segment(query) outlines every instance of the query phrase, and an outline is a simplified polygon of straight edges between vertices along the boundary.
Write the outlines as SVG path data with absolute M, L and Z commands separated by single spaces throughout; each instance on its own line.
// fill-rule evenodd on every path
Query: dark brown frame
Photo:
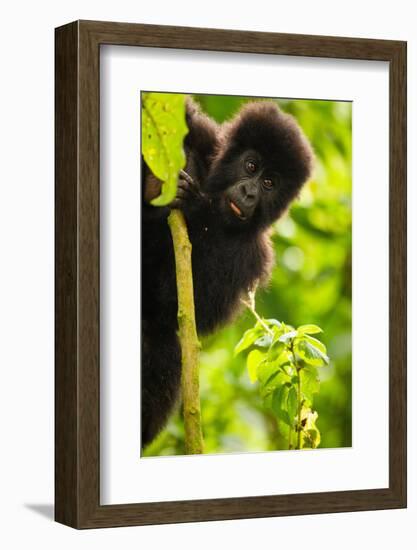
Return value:
M 90 528 L 182 522 L 397 508 L 406 507 L 406 42 L 191 28 L 103 22 L 77 21 L 56 29 L 56 166 L 56 425 L 55 520 L 76 528 Z M 99 226 L 99 53 L 101 44 L 108 44 L 331 58 L 389 61 L 390 100 L 390 216 L 389 271 L 390 281 L 389 434 L 389 488 L 321 493 L 116 505 L 100 505 L 99 494 Z

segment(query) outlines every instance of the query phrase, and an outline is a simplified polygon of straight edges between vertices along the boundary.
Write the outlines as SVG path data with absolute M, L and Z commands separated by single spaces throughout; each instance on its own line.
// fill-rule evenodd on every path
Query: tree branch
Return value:
M 200 346 L 196 330 L 194 300 L 191 254 L 191 246 L 184 217 L 180 210 L 171 210 L 168 221 L 172 236 L 175 256 L 178 303 L 178 315 L 179 335 L 182 358 L 182 390 L 185 436 L 185 446 L 187 454 L 203 454 L 203 439 L 202 434 L 199 389 L 199 378 L 198 363 Z

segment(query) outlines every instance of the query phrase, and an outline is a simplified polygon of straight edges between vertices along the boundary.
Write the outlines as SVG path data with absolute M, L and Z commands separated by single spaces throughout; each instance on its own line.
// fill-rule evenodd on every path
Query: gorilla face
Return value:
M 223 193 L 223 208 L 225 215 L 235 222 L 242 224 L 251 224 L 258 215 L 265 219 L 265 211 L 275 211 L 278 205 L 279 185 L 280 177 L 277 172 L 269 170 L 262 158 L 255 150 L 249 150 L 238 156 L 227 171 L 229 175 L 230 184 Z
M 298 193 L 300 185 L 280 172 L 275 163 L 268 162 L 259 152 L 250 149 L 239 154 L 232 155 L 218 164 L 211 180 L 213 186 L 217 187 L 216 195 L 223 220 L 227 227 L 236 230 L 263 229 L 278 219 Z
M 205 186 L 205 191 L 215 196 L 219 203 L 222 218 L 228 228 L 241 229 L 264 229 L 279 218 L 299 192 L 311 171 L 313 153 L 309 145 L 293 118 L 281 112 L 275 104 L 269 102 L 249 103 L 232 122 L 224 124 L 217 153 L 214 158 Z

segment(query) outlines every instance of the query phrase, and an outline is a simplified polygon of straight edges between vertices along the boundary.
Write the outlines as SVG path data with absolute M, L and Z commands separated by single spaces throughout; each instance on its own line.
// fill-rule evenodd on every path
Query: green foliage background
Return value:
M 321 448 L 351 446 L 351 153 L 351 102 L 276 99 L 282 110 L 294 115 L 313 145 L 316 156 L 316 168 L 312 180 L 304 187 L 299 200 L 292 205 L 290 212 L 274 225 L 272 234 L 276 255 L 276 265 L 269 288 L 257 292 L 257 312 L 265 318 L 276 318 L 294 326 L 313 322 L 323 328 L 322 341 L 327 345 L 330 365 L 320 370 L 320 393 L 315 396 L 314 405 L 319 414 L 317 425 L 321 433 Z M 233 356 L 233 350 L 245 330 L 253 326 L 254 321 L 249 311 L 244 311 L 235 323 L 204 340 L 200 362 L 202 418 L 206 453 L 221 453 L 285 449 L 287 444 L 280 432 L 275 418 L 264 410 L 257 386 L 250 382 L 246 368 L 244 355 Z M 145 452 L 145 456 L 184 454 L 184 445 L 182 420 L 179 411 L 171 420 L 168 426 Z M 229 118 L 246 102 L 254 98 L 204 95 L 193 96 L 207 113 L 220 123 Z

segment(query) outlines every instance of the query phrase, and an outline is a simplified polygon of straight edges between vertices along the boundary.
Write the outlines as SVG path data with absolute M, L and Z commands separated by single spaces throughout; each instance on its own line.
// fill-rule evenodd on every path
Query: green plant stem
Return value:
M 251 312 L 264 329 L 270 336 L 273 336 L 273 332 L 264 321 L 258 314 L 255 309 L 253 305 L 249 302 L 243 299 L 241 299 L 241 301 Z
M 301 412 L 302 408 L 301 393 L 301 380 L 300 371 L 301 370 L 297 369 L 297 383 L 298 411 L 298 420 L 297 441 L 297 449 L 301 449 Z
M 302 408 L 301 385 L 301 380 L 300 371 L 294 350 L 294 342 L 291 342 L 290 350 L 292 354 L 293 358 L 294 365 L 296 369 L 297 375 L 297 444 L 296 448 L 301 450 L 301 414 Z
M 180 210 L 172 210 L 168 218 L 168 222 L 172 236 L 175 256 L 178 304 L 178 316 L 179 336 L 182 358 L 182 372 L 181 381 L 182 391 L 186 454 L 203 454 L 203 443 L 200 406 L 198 361 L 200 345 L 198 340 L 195 319 L 194 296 L 191 257 L 191 246 L 184 217 Z

